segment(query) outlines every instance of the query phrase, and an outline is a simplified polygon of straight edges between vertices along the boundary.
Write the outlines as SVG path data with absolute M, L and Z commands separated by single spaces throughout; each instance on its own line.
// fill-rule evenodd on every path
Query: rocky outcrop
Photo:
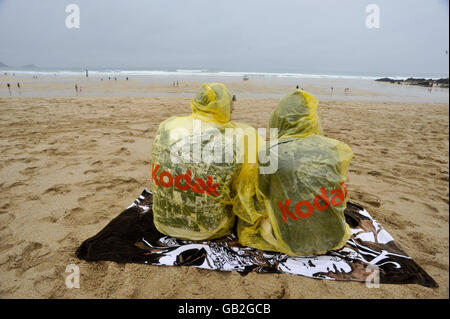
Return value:
M 388 78 L 380 78 L 375 80 L 375 81 L 392 83 L 395 84 L 414 85 L 426 87 L 437 87 L 448 88 L 449 86 L 449 78 L 434 79 L 416 78 L 408 78 L 405 80 L 399 80 Z

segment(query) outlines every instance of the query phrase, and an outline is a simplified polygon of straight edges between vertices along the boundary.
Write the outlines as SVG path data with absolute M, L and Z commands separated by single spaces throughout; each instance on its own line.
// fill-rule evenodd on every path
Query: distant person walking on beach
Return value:
M 19 90 L 19 95 L 21 95 L 21 87 L 19 82 L 17 82 L 18 92 Z
M 78 86 L 79 85 L 75 84 L 75 90 L 77 96 L 78 94 Z
M 86 77 L 88 77 L 88 69 L 86 69 L 85 73 L 86 71 Z
M 10 97 L 11 95 L 11 90 L 10 85 L 11 84 L 7 83 L 7 87 L 9 92 Z
M 333 90 L 334 90 L 333 86 L 331 86 L 331 95 L 333 95 Z

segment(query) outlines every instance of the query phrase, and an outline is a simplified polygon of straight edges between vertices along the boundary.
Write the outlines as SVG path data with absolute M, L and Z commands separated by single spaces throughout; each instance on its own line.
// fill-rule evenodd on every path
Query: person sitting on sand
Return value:
M 321 254 L 327 251 L 341 248 L 350 237 L 351 231 L 345 220 L 344 213 L 348 196 L 345 184 L 347 169 L 353 153 L 346 144 L 323 136 L 317 112 L 318 100 L 305 91 L 297 89 L 281 99 L 277 108 L 272 112 L 269 127 L 278 129 L 278 140 L 267 147 L 270 156 L 277 158 L 278 168 L 273 174 L 260 174 L 255 181 L 256 186 L 254 211 L 234 209 L 235 214 L 239 217 L 237 231 L 240 244 L 264 250 L 281 252 L 292 256 Z
M 246 192 L 250 191 L 245 185 L 251 172 L 257 172 L 256 156 L 258 144 L 263 142 L 252 127 L 230 121 L 233 99 L 223 83 L 207 83 L 202 85 L 190 104 L 192 111 L 191 116 L 171 117 L 160 124 L 152 146 L 152 183 L 154 224 L 161 233 L 180 239 L 189 240 L 203 240 L 222 237 L 230 234 L 234 223 L 234 216 L 232 212 L 232 204 L 237 196 L 246 197 Z

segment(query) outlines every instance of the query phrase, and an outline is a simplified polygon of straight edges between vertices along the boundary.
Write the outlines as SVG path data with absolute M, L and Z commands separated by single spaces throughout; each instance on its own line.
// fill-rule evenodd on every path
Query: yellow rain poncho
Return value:
M 281 99 L 279 105 L 272 113 L 269 127 L 278 129 L 278 141 L 267 146 L 266 152 L 270 152 L 271 157 L 278 159 L 278 170 L 272 174 L 259 174 L 258 183 L 255 199 L 255 208 L 249 213 L 236 205 L 235 213 L 240 217 L 238 224 L 238 235 L 240 244 L 265 250 L 282 252 L 292 256 L 319 254 L 342 247 L 350 236 L 351 231 L 344 218 L 344 213 L 348 196 L 345 185 L 347 169 L 353 154 L 347 145 L 336 140 L 323 136 L 317 112 L 318 102 L 315 97 L 302 90 L 296 90 Z
M 249 182 L 249 176 L 257 176 L 257 146 L 263 142 L 258 136 L 255 129 L 246 125 L 230 122 L 231 97 L 222 83 L 208 83 L 201 86 L 195 98 L 191 100 L 192 115 L 184 117 L 171 117 L 161 123 L 155 137 L 152 152 L 152 183 L 154 224 L 161 233 L 184 240 L 202 240 L 216 238 L 230 234 L 234 223 L 234 217 L 231 204 L 239 198 L 249 198 L 255 193 L 254 184 Z M 238 204 L 245 209 L 251 201 L 243 200 Z

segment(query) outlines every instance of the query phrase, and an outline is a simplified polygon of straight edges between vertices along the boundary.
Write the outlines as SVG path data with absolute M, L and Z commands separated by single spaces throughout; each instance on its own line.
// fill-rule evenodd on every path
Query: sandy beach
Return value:
M 297 82 L 320 99 L 319 113 L 326 136 L 346 142 L 356 154 L 350 166 L 348 186 L 350 200 L 363 205 L 385 228 L 408 254 L 436 280 L 440 288 L 428 288 L 416 285 L 382 285 L 376 289 L 369 289 L 363 283 L 320 280 L 285 274 L 250 274 L 244 277 L 236 272 L 217 272 L 185 267 L 165 267 L 107 262 L 85 262 L 77 259 L 73 253 L 83 240 L 94 235 L 131 203 L 145 187 L 151 188 L 151 151 L 153 138 L 160 122 L 170 116 L 190 114 L 189 101 L 204 78 L 182 78 L 180 87 L 171 87 L 171 79 L 120 78 L 116 81 L 96 78 L 10 77 L 0 78 L 0 298 L 449 298 L 449 116 L 448 89 L 442 89 L 430 94 L 426 89 L 352 80 L 249 80 L 225 79 L 226 85 L 239 96 L 231 119 L 258 127 L 267 127 L 268 119 L 280 96 L 294 88 Z M 68 289 L 65 284 L 66 266 L 73 263 L 80 267 L 80 289 Z M 83 88 L 82 94 L 74 96 L 74 82 Z M 13 85 L 12 96 L 6 90 L 6 82 Z M 343 94 L 343 87 L 351 87 L 350 94 Z M 16 82 L 21 82 L 21 92 L 17 90 Z M 334 84 L 334 94 L 330 95 L 330 86 Z

